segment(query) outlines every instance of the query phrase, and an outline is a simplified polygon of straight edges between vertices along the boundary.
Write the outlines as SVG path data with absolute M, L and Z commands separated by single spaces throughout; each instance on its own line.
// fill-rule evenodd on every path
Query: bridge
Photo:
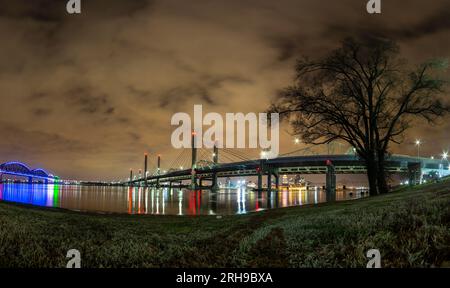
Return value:
M 33 179 L 36 179 L 45 183 L 57 181 L 58 177 L 53 175 L 49 173 L 45 170 L 40 168 L 34 169 L 29 168 L 26 164 L 19 162 L 7 162 L 0 165 L 0 183 L 4 182 L 3 181 L 3 175 L 10 175 L 18 177 L 23 177 L 27 179 L 29 183 L 33 183 Z
M 257 177 L 257 191 L 265 190 L 278 189 L 280 184 L 280 175 L 299 174 L 321 174 L 326 175 L 326 192 L 332 198 L 336 188 L 336 174 L 366 174 L 365 162 L 353 153 L 338 155 L 297 155 L 291 152 L 272 159 L 265 159 L 262 154 L 260 159 L 245 159 L 246 156 L 226 149 L 222 150 L 228 154 L 228 160 L 232 154 L 241 160 L 228 163 L 219 163 L 219 149 L 215 146 L 211 154 L 212 161 L 207 160 L 209 152 L 204 159 L 198 160 L 199 151 L 193 144 L 191 150 L 190 164 L 176 168 L 180 162 L 176 160 L 170 165 L 171 169 L 165 171 L 161 169 L 161 156 L 158 155 L 156 168 L 154 173 L 148 172 L 148 154 L 144 158 L 144 173 L 140 171 L 138 176 L 133 177 L 133 171 L 130 169 L 130 177 L 120 185 L 156 186 L 167 185 L 171 188 L 173 184 L 181 186 L 183 182 L 189 182 L 186 186 L 192 189 L 218 189 L 218 178 L 239 177 L 253 176 Z M 403 155 L 391 155 L 386 158 L 386 168 L 388 173 L 407 175 L 409 185 L 413 185 L 421 182 L 424 175 L 433 175 L 438 178 L 450 175 L 450 166 L 447 159 L 436 159 Z M 263 185 L 263 176 L 267 180 L 265 189 Z M 191 143 L 195 143 L 195 134 L 193 134 Z M 210 185 L 203 185 L 208 181 Z M 183 150 L 181 155 L 186 154 Z

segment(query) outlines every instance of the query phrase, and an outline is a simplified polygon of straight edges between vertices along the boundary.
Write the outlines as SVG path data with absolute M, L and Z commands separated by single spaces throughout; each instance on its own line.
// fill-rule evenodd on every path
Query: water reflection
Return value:
M 255 192 L 243 188 L 237 189 L 226 189 L 215 191 L 198 190 L 196 191 L 164 188 L 159 189 L 143 187 L 104 187 L 68 186 L 53 184 L 18 184 L 9 183 L 0 185 L 0 201 L 8 201 L 47 207 L 58 207 L 72 210 L 83 211 L 111 213 L 146 214 L 163 215 L 224 215 L 241 214 L 268 209 L 321 203 L 326 201 L 326 193 L 320 188 L 307 189 L 282 189 L 277 192 Z M 337 190 L 336 195 L 337 200 L 357 199 L 368 195 L 364 190 Z

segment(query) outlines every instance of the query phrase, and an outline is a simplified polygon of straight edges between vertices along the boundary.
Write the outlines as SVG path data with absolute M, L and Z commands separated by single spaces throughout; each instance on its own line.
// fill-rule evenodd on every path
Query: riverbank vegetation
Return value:
M 56 209 L 39 208 L 0 202 L 0 267 L 66 267 L 66 254 L 69 249 L 78 249 L 81 253 L 81 267 L 365 267 L 368 260 L 365 255 L 369 249 L 379 249 L 381 253 L 381 266 L 386 267 L 449 267 L 450 253 L 450 181 L 405 188 L 388 194 L 363 199 L 305 207 L 282 208 L 253 214 L 217 217 L 213 216 L 184 217 L 170 216 L 143 216 L 86 214 Z

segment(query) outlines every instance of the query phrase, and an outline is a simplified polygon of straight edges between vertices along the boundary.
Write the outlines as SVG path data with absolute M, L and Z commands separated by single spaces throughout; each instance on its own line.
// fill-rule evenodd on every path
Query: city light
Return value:
M 443 161 L 444 160 L 447 160 L 448 155 L 448 151 L 444 151 L 441 156 L 442 156 Z
M 300 139 L 299 138 L 295 138 L 294 141 L 295 144 L 299 144 L 300 143 Z

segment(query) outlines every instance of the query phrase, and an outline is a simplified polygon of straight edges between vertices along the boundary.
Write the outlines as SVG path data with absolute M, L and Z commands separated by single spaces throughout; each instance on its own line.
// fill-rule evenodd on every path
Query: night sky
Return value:
M 92 180 L 101 179 L 109 180 L 126 178 L 130 167 L 141 169 L 144 151 L 162 154 L 167 163 L 179 152 L 171 148 L 170 135 L 174 128 L 169 123 L 174 112 L 192 112 L 194 104 L 203 104 L 205 112 L 261 112 L 267 109 L 279 90 L 293 82 L 295 59 L 303 55 L 317 57 L 338 46 L 340 41 L 347 36 L 377 35 L 389 37 L 397 41 L 403 57 L 414 63 L 437 57 L 450 57 L 450 1 L 382 1 L 382 15 L 367 14 L 365 0 L 269 0 L 175 0 L 146 1 L 142 0 L 83 0 L 81 15 L 68 15 L 65 10 L 67 0 L 0 0 L 0 162 L 19 159 L 33 167 L 42 167 L 64 178 Z M 394 152 L 416 155 L 416 148 L 412 143 L 417 137 L 423 140 L 421 155 L 437 155 L 450 147 L 450 120 L 445 118 L 437 128 L 418 123 L 406 135 L 403 146 L 392 146 Z M 282 129 L 281 152 L 293 150 L 292 138 Z

